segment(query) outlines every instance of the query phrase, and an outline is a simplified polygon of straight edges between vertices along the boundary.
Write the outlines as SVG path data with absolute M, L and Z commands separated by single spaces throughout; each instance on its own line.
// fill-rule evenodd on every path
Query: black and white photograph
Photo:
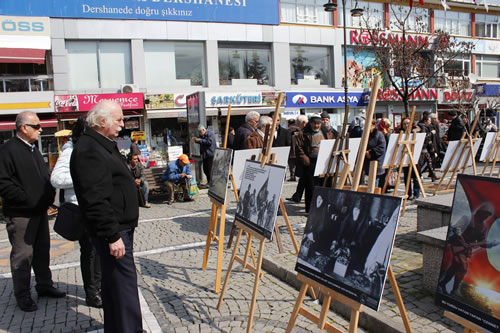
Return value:
M 262 169 L 259 162 L 247 160 L 244 168 L 239 200 L 236 212 L 235 219 L 269 239 L 272 238 L 273 231 L 286 170 L 283 166 L 267 164 Z
M 208 195 L 215 200 L 221 204 L 225 204 L 228 185 L 229 179 L 229 175 L 231 163 L 232 155 L 232 149 L 228 149 L 216 148 L 215 154 L 214 156 L 211 174 L 211 180 L 210 185 L 208 191 Z
M 314 191 L 313 198 L 295 270 L 352 299 L 377 311 L 382 295 L 400 214 L 402 199 L 396 197 L 318 187 Z

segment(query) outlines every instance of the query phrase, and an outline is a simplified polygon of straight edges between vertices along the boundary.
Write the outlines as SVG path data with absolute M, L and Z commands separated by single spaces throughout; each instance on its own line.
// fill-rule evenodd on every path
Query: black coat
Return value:
M 371 158 L 365 157 L 363 168 L 366 174 L 369 174 L 370 162 L 376 160 L 378 161 L 377 171 L 377 175 L 380 175 L 384 173 L 382 166 L 385 154 L 386 148 L 386 142 L 383 134 L 377 130 L 373 130 L 370 134 L 366 150 L 370 152 Z
M 454 141 L 459 140 L 461 139 L 466 127 L 465 126 L 464 122 L 460 116 L 458 116 L 454 119 L 453 119 L 448 130 L 448 141 Z
M 85 133 L 75 145 L 70 162 L 70 169 L 75 191 L 84 220 L 92 235 L 105 238 L 110 243 L 114 242 L 120 238 L 119 232 L 125 230 L 136 227 L 138 223 L 138 200 L 135 182 L 125 160 L 120 153 L 115 142 L 108 139 L 92 129 L 86 129 Z
M 287 129 L 280 126 L 278 126 L 277 129 L 277 135 L 273 142 L 273 147 L 282 147 L 291 146 L 291 134 L 290 130 Z
M 55 191 L 50 182 L 50 178 L 48 169 L 39 150 L 35 147 L 33 153 L 31 147 L 17 137 L 14 137 L 0 147 L 0 195 L 3 199 L 3 207 L 4 215 L 10 217 L 27 217 L 36 216 L 46 213 L 47 209 L 54 199 L 55 195 Z
M 235 135 L 233 146 L 233 150 L 245 149 L 245 144 L 249 135 L 253 132 L 254 132 L 254 128 L 249 125 L 247 124 L 249 123 L 246 123 L 242 125 L 236 130 Z

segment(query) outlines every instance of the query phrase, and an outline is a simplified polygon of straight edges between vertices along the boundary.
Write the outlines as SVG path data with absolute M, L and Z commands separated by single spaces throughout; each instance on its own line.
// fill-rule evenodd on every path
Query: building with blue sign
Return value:
M 340 127 L 343 119 L 343 25 L 347 28 L 347 61 L 363 67 L 364 63 L 354 53 L 354 47 L 366 46 L 364 58 L 369 60 L 372 46 L 362 37 L 359 18 L 347 17 L 343 21 L 341 3 L 335 13 L 327 13 L 322 9 L 327 0 L 203 0 L 181 1 L 125 0 L 64 1 L 4 0 L 0 9 L 0 113 L 0 134 L 6 138 L 12 135 L 12 116 L 16 113 L 1 105 L 28 101 L 46 106 L 45 99 L 52 100 L 45 120 L 62 129 L 79 114 L 59 116 L 54 106 L 54 97 L 63 96 L 128 92 L 142 92 L 145 97 L 145 109 L 132 112 L 126 116 L 138 118 L 140 130 L 146 130 L 147 142 L 151 147 L 163 146 L 165 129 L 181 143 L 186 137 L 186 96 L 198 91 L 205 91 L 207 123 L 216 133 L 221 134 L 228 105 L 223 103 L 209 105 L 210 101 L 239 100 L 237 96 L 255 96 L 234 106 L 231 122 L 235 128 L 243 121 L 244 114 L 252 109 L 267 113 L 274 109 L 273 102 L 277 92 L 286 91 L 285 107 L 290 115 L 326 111 L 331 114 L 333 123 Z M 423 16 L 428 34 L 440 28 L 462 38 L 475 41 L 476 49 L 471 57 L 457 60 L 454 66 L 476 74 L 477 82 L 489 85 L 500 84 L 500 6 L 491 4 L 487 13 L 485 8 L 461 2 L 447 1 L 452 9 L 444 11 L 439 0 L 424 1 L 426 8 L 415 8 L 411 15 Z M 348 100 L 352 118 L 367 105 L 367 89 L 373 73 L 367 72 L 361 79 L 348 76 L 349 91 Z M 392 34 L 396 34 L 390 18 L 394 5 L 378 1 L 358 1 L 358 6 L 364 8 L 368 18 L 384 25 Z M 388 90 L 379 94 L 375 116 L 400 120 L 403 109 L 401 102 Z M 421 111 L 444 110 L 447 102 L 442 100 L 443 92 L 421 89 L 411 102 Z M 347 0 L 348 13 L 355 3 Z M 19 91 L 27 93 L 21 97 L 11 94 Z M 54 127 L 44 132 L 50 133 L 58 129 Z M 426 38 L 424 33 L 414 38 Z

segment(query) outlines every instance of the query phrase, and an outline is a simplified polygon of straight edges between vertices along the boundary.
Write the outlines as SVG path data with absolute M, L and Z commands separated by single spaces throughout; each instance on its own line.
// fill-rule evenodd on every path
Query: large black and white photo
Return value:
M 271 239 L 273 231 L 284 179 L 286 168 L 281 166 L 267 164 L 262 169 L 259 162 L 247 160 L 244 169 L 240 192 L 240 197 L 237 208 L 235 219 L 263 235 L 267 238 Z
M 225 204 L 229 178 L 229 173 L 231 164 L 232 154 L 232 149 L 227 149 L 217 148 L 215 152 L 211 173 L 211 179 L 210 186 L 208 191 L 208 195 L 215 200 L 221 204 Z
M 400 198 L 326 188 L 316 187 L 314 192 L 308 219 L 295 270 L 348 297 L 375 310 L 378 308 L 382 294 L 400 213 L 401 203 Z

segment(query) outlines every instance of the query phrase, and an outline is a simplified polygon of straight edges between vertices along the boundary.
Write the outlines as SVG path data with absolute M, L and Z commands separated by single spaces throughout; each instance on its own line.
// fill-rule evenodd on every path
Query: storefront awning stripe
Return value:
M 45 61 L 45 50 L 39 49 L 10 48 L 0 48 L 0 63 L 30 63 L 43 64 Z
M 57 123 L 58 125 L 57 119 L 53 118 L 54 119 L 49 119 L 41 120 L 40 122 L 42 126 L 42 128 L 52 128 L 57 127 Z M 0 130 L 15 130 L 15 121 L 0 121 Z

